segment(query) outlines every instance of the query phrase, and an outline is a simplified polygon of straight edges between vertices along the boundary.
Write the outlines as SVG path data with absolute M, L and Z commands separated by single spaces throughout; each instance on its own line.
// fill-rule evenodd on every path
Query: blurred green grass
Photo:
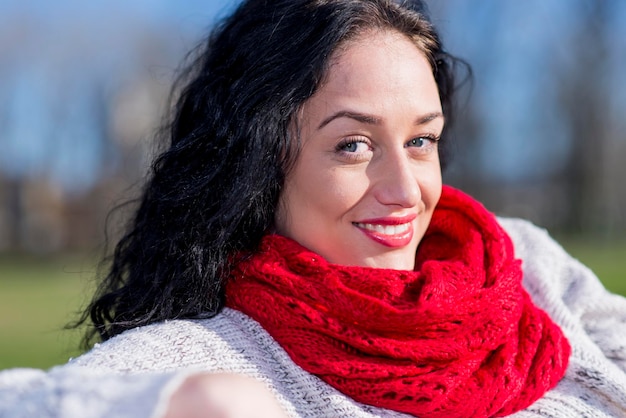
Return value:
M 77 313 L 85 304 L 92 292 L 95 270 L 93 261 L 82 257 L 39 258 L 27 256 L 1 256 L 0 261 L 0 369 L 12 367 L 26 367 L 47 368 L 53 365 L 65 363 L 69 358 L 81 354 L 79 348 L 82 335 L 82 330 L 64 330 L 65 325 L 77 319 Z
M 95 274 L 94 263 L 88 257 L 64 257 L 52 259 L 40 259 L 29 257 L 12 257 L 2 256 L 0 260 L 0 369 L 15 367 L 28 367 L 45 368 L 64 363 L 70 358 L 80 354 L 79 346 L 83 331 L 62 329 L 66 324 L 77 318 L 77 313 L 89 299 L 92 292 Z M 626 296 L 626 242 L 601 243 L 569 237 L 558 239 L 570 253 L 592 269 L 601 279 L 608 289 Z
M 592 270 L 598 276 L 605 286 L 605 287 L 613 292 L 626 296 L 626 238 L 619 241 L 605 241 L 591 240 L 578 237 L 558 237 L 557 239 L 568 252 Z

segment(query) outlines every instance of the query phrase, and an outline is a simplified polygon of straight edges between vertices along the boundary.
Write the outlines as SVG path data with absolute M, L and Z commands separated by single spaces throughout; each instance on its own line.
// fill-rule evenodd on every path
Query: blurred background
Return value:
M 94 287 L 99 259 L 106 253 L 105 231 L 113 244 L 126 218 L 123 210 L 104 224 L 113 207 L 137 196 L 155 148 L 154 137 L 167 106 L 168 93 L 179 63 L 218 19 L 236 6 L 237 1 L 217 0 L 95 0 L 87 3 L 79 0 L 36 1 L 0 0 L 0 369 L 14 366 L 49 367 L 77 354 L 81 331 L 61 330 L 84 305 Z M 609 289 L 626 295 L 626 56 L 626 2 L 619 0 L 528 0 L 523 2 L 490 0 L 430 0 L 430 11 L 449 51 L 467 61 L 475 71 L 471 88 L 465 89 L 455 132 L 455 153 L 444 180 L 476 196 L 498 215 L 524 217 L 548 229 L 571 253 L 593 269 Z

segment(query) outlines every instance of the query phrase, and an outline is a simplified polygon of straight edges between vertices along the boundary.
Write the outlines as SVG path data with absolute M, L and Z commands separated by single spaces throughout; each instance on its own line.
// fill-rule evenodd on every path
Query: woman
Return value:
M 542 231 L 524 221 L 497 219 L 471 198 L 442 184 L 441 169 L 447 142 L 444 126 L 451 121 L 454 59 L 446 54 L 419 1 L 364 0 L 248 0 L 217 27 L 191 69 L 176 108 L 168 149 L 157 159 L 132 225 L 116 249 L 111 270 L 87 312 L 102 343 L 83 356 L 49 372 L 7 371 L 0 378 L 0 416 L 122 416 L 457 417 L 624 416 L 626 409 L 626 300 L 607 293 L 589 271 L 573 260 Z

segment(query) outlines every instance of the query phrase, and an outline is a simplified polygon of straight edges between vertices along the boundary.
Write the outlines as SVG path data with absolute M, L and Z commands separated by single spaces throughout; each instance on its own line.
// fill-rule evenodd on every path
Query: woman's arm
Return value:
M 259 352 L 240 330 L 241 323 L 221 316 L 203 321 L 170 321 L 129 331 L 96 346 L 92 350 L 62 366 L 56 367 L 47 372 L 30 369 L 17 369 L 0 372 L 0 418 L 11 417 L 75 418 L 92 417 L 130 417 L 173 418 L 189 399 L 196 397 L 199 402 L 213 401 L 215 407 L 222 405 L 219 401 L 228 399 L 228 388 L 237 389 L 243 402 L 231 402 L 233 409 L 246 405 L 258 406 L 257 412 L 276 402 L 274 394 L 266 386 L 267 378 L 260 375 L 256 364 L 246 359 L 244 352 L 265 363 L 269 361 L 266 354 Z M 223 336 L 230 336 L 234 341 L 226 340 Z M 237 341 L 241 346 L 233 346 Z
M 287 418 L 286 413 L 281 408 L 275 398 L 265 386 L 260 382 L 245 376 L 233 374 L 198 374 L 188 377 L 173 394 L 168 404 L 167 412 L 163 418 Z
M 0 372 L 0 418 L 15 418 L 37 417 L 46 418 L 102 418 L 106 417 L 135 418 L 157 417 L 163 414 L 165 403 L 187 375 L 169 373 L 155 374 L 120 375 L 111 373 L 105 374 L 82 368 L 70 368 L 58 367 L 48 372 L 30 369 L 16 369 Z
M 287 417 L 270 391 L 260 382 L 242 375 L 180 372 L 176 373 L 146 373 L 133 375 L 103 374 L 80 368 L 65 369 L 61 367 L 47 373 L 41 370 L 25 369 L 8 370 L 0 373 L 0 417 L 13 418 L 103 418 L 107 417 L 128 418 L 282 418 Z

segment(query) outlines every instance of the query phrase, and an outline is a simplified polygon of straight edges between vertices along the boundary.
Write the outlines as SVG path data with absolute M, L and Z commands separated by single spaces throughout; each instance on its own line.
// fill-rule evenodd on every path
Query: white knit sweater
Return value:
M 109 417 L 158 418 L 163 415 L 170 395 L 187 375 L 197 370 L 240 373 L 264 381 L 291 417 L 402 417 L 406 415 L 357 403 L 295 365 L 277 343 L 254 321 L 234 310 L 226 309 L 215 318 L 204 320 L 175 320 L 131 330 L 95 347 L 88 353 L 48 372 L 26 369 L 9 370 L 0 373 L 0 417 L 33 417 L 100 418 Z M 567 373 L 558 386 L 527 409 L 515 414 L 514 418 L 561 417 L 626 417 L 626 299 L 607 292 L 592 272 L 573 259 L 543 231 L 525 221 L 501 219 L 501 223 L 513 238 L 517 256 L 523 260 L 524 284 L 538 306 L 542 308 L 562 327 L 572 346 L 572 353 Z

